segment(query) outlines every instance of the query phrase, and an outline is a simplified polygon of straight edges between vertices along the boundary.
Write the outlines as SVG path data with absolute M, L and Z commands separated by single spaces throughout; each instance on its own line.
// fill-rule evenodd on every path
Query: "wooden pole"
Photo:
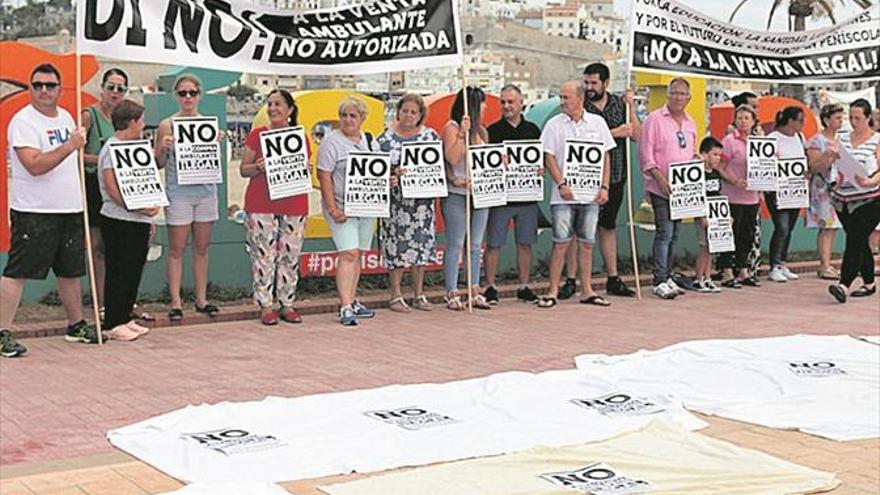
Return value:
M 636 295 L 638 300 L 642 300 L 640 281 L 640 275 L 638 261 L 638 257 L 633 214 L 633 202 L 632 181 L 631 158 L 630 148 L 631 146 L 631 138 L 627 136 L 625 150 L 627 177 L 627 204 L 628 222 L 634 274 L 635 274 Z M 626 123 L 630 125 L 630 108 L 626 108 Z
M 83 204 L 84 234 L 88 271 L 90 286 L 93 313 L 97 334 L 98 344 L 103 345 L 102 325 L 100 319 L 100 312 L 98 304 L 97 290 L 92 252 L 89 217 L 85 184 L 85 175 L 84 150 L 78 150 L 79 178 L 80 188 Z M 77 129 L 82 128 L 82 66 L 81 57 L 77 45 L 76 50 L 76 108 Z
M 471 159 L 469 151 L 471 130 L 465 133 L 465 157 L 466 179 L 467 183 L 466 192 L 466 197 L 465 248 L 464 255 L 466 259 L 467 306 L 469 314 L 473 312 L 473 305 L 472 301 L 474 296 L 473 291 L 471 250 L 473 241 L 471 237 Z M 469 118 L 469 97 L 464 64 L 463 62 L 461 72 L 464 116 Z M 471 128 L 479 123 L 471 122 Z

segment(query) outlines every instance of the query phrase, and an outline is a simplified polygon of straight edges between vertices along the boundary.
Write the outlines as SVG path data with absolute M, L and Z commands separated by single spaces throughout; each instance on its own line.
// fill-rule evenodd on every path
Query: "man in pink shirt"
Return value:
M 672 281 L 671 273 L 674 263 L 674 254 L 680 221 L 672 221 L 670 217 L 668 170 L 670 163 L 685 161 L 695 158 L 697 134 L 696 122 L 684 111 L 691 98 L 689 82 L 683 78 L 676 78 L 669 83 L 667 92 L 668 100 L 666 105 L 651 113 L 643 123 L 641 138 L 639 142 L 639 159 L 642 172 L 645 178 L 645 188 L 649 196 L 653 207 L 656 227 L 653 249 L 654 270 L 653 275 L 654 294 L 663 299 L 672 299 L 685 292 Z

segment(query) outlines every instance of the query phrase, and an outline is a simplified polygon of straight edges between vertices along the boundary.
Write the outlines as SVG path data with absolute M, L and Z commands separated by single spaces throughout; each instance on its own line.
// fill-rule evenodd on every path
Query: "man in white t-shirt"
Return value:
M 545 154 L 545 167 L 550 174 L 554 187 L 550 198 L 554 243 L 550 263 L 550 288 L 548 294 L 538 302 L 539 307 L 548 308 L 556 305 L 563 265 L 567 248 L 576 235 L 580 248 L 580 265 L 582 282 L 581 303 L 609 307 L 609 302 L 594 292 L 591 286 L 592 248 L 595 242 L 599 210 L 599 206 L 607 202 L 610 177 L 610 156 L 607 152 L 617 146 L 603 117 L 588 113 L 584 109 L 586 88 L 582 81 L 567 81 L 560 87 L 560 100 L 562 113 L 550 119 L 545 126 L 541 136 Z M 565 177 L 565 156 L 566 142 L 572 139 L 580 139 L 600 143 L 605 152 L 599 193 L 594 200 L 576 199 L 573 191 Z
M 51 268 L 56 277 L 58 292 L 64 306 L 69 324 L 65 339 L 74 342 L 96 343 L 97 339 L 95 328 L 84 322 L 81 304 L 80 278 L 85 274 L 84 245 L 83 202 L 79 185 L 78 152 L 85 146 L 85 129 L 77 129 L 70 114 L 58 106 L 61 93 L 60 72 L 51 64 L 43 64 L 33 70 L 30 79 L 31 104 L 21 110 L 13 117 L 7 130 L 11 162 L 10 214 L 11 220 L 11 248 L 0 284 L 0 330 L 8 330 L 12 323 L 27 279 L 45 280 Z

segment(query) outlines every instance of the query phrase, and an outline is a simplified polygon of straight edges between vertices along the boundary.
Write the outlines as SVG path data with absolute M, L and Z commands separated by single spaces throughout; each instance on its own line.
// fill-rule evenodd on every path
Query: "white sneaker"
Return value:
M 710 293 L 719 293 L 721 292 L 721 288 L 720 288 L 714 284 L 714 282 L 710 279 L 708 278 L 703 280 L 703 285 L 708 289 Z
M 706 284 L 705 280 L 701 280 L 693 283 L 693 288 L 696 292 L 701 293 L 711 293 L 711 289 Z
M 782 265 L 781 268 L 783 275 L 789 280 L 795 280 L 799 279 L 799 276 L 794 273 L 790 271 L 787 265 Z
M 658 285 L 655 285 L 652 292 L 657 297 L 663 299 L 673 299 L 679 294 L 673 289 L 665 282 Z
M 781 266 L 777 266 L 772 268 L 768 276 L 769 280 L 776 282 L 783 283 L 789 280 L 785 275 L 783 270 Z
M 670 276 L 666 283 L 671 289 L 675 291 L 677 295 L 684 295 L 686 292 L 683 288 L 679 287 Z

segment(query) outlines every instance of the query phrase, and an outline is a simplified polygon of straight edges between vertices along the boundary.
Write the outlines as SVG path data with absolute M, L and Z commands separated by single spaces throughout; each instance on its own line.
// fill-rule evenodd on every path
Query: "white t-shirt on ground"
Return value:
M 79 213 L 84 209 L 79 182 L 78 165 L 78 156 L 76 152 L 70 154 L 57 166 L 47 173 L 39 176 L 31 175 L 20 161 L 15 150 L 21 148 L 33 148 L 43 152 L 51 151 L 67 142 L 76 128 L 74 120 L 66 110 L 59 108 L 57 117 L 49 117 L 36 110 L 31 104 L 16 113 L 7 130 L 11 168 L 11 209 L 22 212 L 41 213 Z

